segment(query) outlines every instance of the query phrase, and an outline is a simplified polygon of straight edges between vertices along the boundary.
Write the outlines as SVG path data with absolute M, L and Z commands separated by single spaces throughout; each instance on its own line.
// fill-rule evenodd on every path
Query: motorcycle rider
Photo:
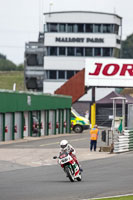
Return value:
M 60 143 L 60 148 L 61 146 L 60 153 L 61 153 L 65 151 L 70 155 L 77 164 L 79 167 L 80 171 L 84 171 L 83 170 L 79 164 L 77 160 L 76 153 L 76 152 L 73 146 L 69 144 L 67 140 L 62 140 Z

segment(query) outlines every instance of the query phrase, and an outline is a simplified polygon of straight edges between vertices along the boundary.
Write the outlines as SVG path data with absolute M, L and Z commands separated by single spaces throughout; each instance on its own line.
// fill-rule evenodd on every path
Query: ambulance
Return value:
M 77 112 L 77 111 L 72 108 L 71 109 L 71 130 L 72 130 L 76 133 L 82 133 L 84 129 L 85 130 L 90 128 L 90 123 L 88 119 L 84 117 L 83 117 L 78 113 Z

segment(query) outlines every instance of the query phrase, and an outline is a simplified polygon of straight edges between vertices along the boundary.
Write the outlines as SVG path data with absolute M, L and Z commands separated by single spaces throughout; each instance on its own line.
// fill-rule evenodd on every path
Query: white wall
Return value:
M 49 57 L 45 57 L 44 60 L 44 67 L 45 65 L 44 69 L 47 70 L 51 70 L 49 69 L 54 70 L 54 69 L 57 70 L 59 69 L 64 70 L 80 70 L 84 68 L 85 68 L 85 61 L 86 57 L 62 57 L 53 56 Z
M 53 82 L 47 81 L 49 82 L 45 81 L 43 83 L 43 89 L 44 93 L 49 93 L 54 94 L 54 91 L 60 87 L 62 87 L 60 86 L 64 84 L 63 80 L 62 82 L 59 82 L 55 81 L 57 82 Z

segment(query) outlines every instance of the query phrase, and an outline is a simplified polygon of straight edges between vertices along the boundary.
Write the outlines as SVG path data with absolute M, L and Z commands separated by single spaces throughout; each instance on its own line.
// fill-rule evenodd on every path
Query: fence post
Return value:
M 25 126 L 24 118 L 24 114 L 25 113 L 21 112 L 21 138 L 24 138 L 24 124 Z
M 5 141 L 5 113 L 3 113 L 3 126 L 2 131 L 3 129 L 3 134 L 2 141 Z
M 55 109 L 55 115 L 54 119 L 55 117 L 54 122 L 55 126 L 54 127 L 54 135 L 56 135 L 56 127 L 57 119 L 56 114 L 57 116 L 57 111 Z
M 15 113 L 13 111 L 12 116 L 12 140 L 16 139 L 15 138 L 14 136 L 14 132 L 15 120 Z

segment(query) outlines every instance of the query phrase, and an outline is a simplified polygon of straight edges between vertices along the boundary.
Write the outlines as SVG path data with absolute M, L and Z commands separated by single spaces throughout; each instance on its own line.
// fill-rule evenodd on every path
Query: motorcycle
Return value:
M 71 155 L 64 151 L 65 152 L 60 153 L 59 157 L 55 156 L 54 155 L 53 159 L 57 159 L 58 157 L 58 162 L 64 170 L 64 171 L 71 182 L 74 182 L 75 180 L 80 181 L 82 180 L 82 177 L 81 172 L 78 165 L 73 159 L 71 156 Z

